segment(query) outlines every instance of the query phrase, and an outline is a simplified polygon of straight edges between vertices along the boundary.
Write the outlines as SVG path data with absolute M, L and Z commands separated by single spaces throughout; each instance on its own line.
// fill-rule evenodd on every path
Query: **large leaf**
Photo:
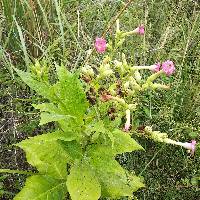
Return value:
M 50 141 L 52 142 L 38 143 L 24 142 L 18 145 L 20 147 L 26 152 L 26 157 L 28 162 L 32 165 L 36 167 L 40 173 L 49 175 L 58 179 L 63 179 L 67 177 L 67 173 L 66 166 L 69 161 L 70 163 L 70 159 L 66 152 L 63 150 L 57 141 Z
M 76 119 L 76 117 L 70 115 L 66 115 L 64 110 L 59 109 L 55 104 L 51 103 L 44 103 L 40 104 L 37 104 L 39 105 L 33 104 L 33 105 L 36 109 L 40 109 L 41 113 L 42 112 L 40 116 L 41 117 L 40 121 L 40 125 L 41 125 L 54 121 L 58 121 L 58 122 L 62 120 L 66 123 L 66 121 L 69 122 L 70 118 Z
M 61 147 L 66 151 L 69 156 L 70 156 L 71 160 L 76 161 L 74 160 L 81 159 L 83 156 L 83 151 L 81 145 L 81 144 L 76 141 L 67 142 L 65 141 L 61 141 L 60 139 L 59 144 L 63 146 Z
M 94 173 L 88 165 L 84 162 L 78 162 L 74 165 L 73 165 L 70 171 L 70 174 L 67 179 L 67 188 L 69 192 L 72 199 L 73 200 L 97 200 L 100 198 L 101 194 L 101 188 L 99 183 Z
M 59 139 L 63 140 L 68 141 L 70 142 L 74 138 L 70 135 L 64 135 L 58 131 L 57 132 L 51 133 L 46 134 L 34 137 L 23 141 L 17 144 L 17 145 L 25 151 L 27 160 L 30 164 L 34 166 L 38 169 L 40 173 L 47 174 L 58 179 L 62 179 L 67 177 L 67 172 L 66 167 L 67 163 L 71 163 L 73 160 L 69 154 L 64 150 L 62 146 L 57 140 Z
M 98 145 L 94 145 L 89 149 L 88 150 L 88 156 L 90 157 L 89 161 L 90 165 L 95 172 L 96 175 L 101 184 L 102 192 L 102 196 L 114 198 L 118 198 L 122 196 L 132 196 L 132 193 L 138 189 L 144 186 L 143 183 L 141 183 L 139 178 L 130 174 L 130 173 L 124 170 L 120 165 L 114 158 L 113 150 L 112 149 L 105 146 Z
M 73 74 L 67 71 L 65 67 L 62 65 L 60 66 L 56 66 L 57 72 L 57 73 L 59 80 L 55 85 L 56 94 L 58 97 L 63 103 L 64 104 L 59 104 L 60 108 L 65 110 L 67 114 L 71 115 L 75 117 L 76 117 L 77 123 L 82 123 L 83 118 L 85 113 L 88 106 L 86 99 L 85 93 L 83 89 L 82 85 L 76 74 Z
M 60 200 L 65 199 L 65 195 L 67 192 L 66 183 L 65 185 L 65 180 L 61 180 L 55 179 L 51 177 L 46 176 L 34 175 L 35 176 L 28 177 L 26 181 L 25 186 L 15 197 L 14 200 L 48 200 L 46 199 L 53 200 Z
M 144 150 L 142 146 L 137 143 L 129 134 L 118 129 L 115 129 L 112 133 L 111 131 L 112 136 L 112 140 L 110 136 L 111 135 L 108 135 L 109 130 L 108 130 L 104 128 L 106 130 L 102 130 L 107 134 L 107 139 L 98 135 L 98 137 L 95 141 L 96 143 L 99 147 L 101 146 L 109 149 L 109 152 L 112 153 L 113 156 L 117 154 L 119 154 L 127 152 L 131 152 L 137 150 Z M 101 128 L 100 126 L 99 129 Z

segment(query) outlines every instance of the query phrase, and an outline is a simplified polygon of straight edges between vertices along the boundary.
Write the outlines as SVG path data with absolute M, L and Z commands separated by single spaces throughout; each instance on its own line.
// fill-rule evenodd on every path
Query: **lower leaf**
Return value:
M 65 179 L 67 176 L 67 171 L 66 167 L 67 163 L 71 162 L 71 158 L 68 154 L 62 147 L 59 143 L 58 141 L 48 141 L 38 140 L 34 138 L 32 138 L 23 141 L 16 145 L 23 149 L 26 153 L 26 157 L 28 162 L 32 165 L 36 167 L 40 173 L 45 174 L 47 174 L 58 179 Z M 69 143 L 71 142 L 70 140 Z
M 93 145 L 93 146 L 89 151 L 88 155 L 90 156 L 90 162 L 89 160 L 90 165 L 95 172 L 96 175 L 101 185 L 102 191 L 102 196 L 106 197 L 117 198 L 124 196 L 132 196 L 133 193 L 141 187 L 144 187 L 144 184 L 141 182 L 139 177 L 131 175 L 128 171 L 124 170 L 120 165 L 114 158 L 112 149 L 109 150 L 108 148 L 95 145 Z
M 65 180 L 61 180 L 55 179 L 51 177 L 46 176 L 34 175 L 35 176 L 28 177 L 25 184 L 24 188 L 15 196 L 14 200 L 59 200 L 65 199 L 65 195 L 67 192 L 66 183 L 65 185 Z

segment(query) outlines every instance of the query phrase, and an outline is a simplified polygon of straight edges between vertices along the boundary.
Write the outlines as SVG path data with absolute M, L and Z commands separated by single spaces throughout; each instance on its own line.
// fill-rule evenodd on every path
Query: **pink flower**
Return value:
M 196 145 L 196 141 L 194 140 L 192 140 L 191 143 L 186 142 L 181 144 L 181 146 L 182 146 L 187 149 L 190 150 L 191 154 L 194 155 Z
M 167 76 L 168 76 L 174 73 L 175 69 L 174 63 L 172 61 L 168 60 L 162 63 L 162 69 L 165 73 Z
M 104 53 L 106 49 L 106 40 L 103 38 L 96 38 L 95 43 L 95 47 L 98 53 Z
M 144 30 L 144 25 L 143 24 L 141 25 L 135 29 L 135 32 L 140 35 L 144 35 L 145 29 Z
M 155 64 L 154 65 L 154 66 L 152 70 L 153 72 L 157 72 L 160 71 L 161 63 L 159 62 Z

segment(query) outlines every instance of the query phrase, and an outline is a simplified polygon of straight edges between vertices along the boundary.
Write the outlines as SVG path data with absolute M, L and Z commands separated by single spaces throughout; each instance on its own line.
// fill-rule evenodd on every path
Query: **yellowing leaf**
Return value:
M 24 188 L 14 197 L 14 200 L 48 200 L 46 199 L 53 200 L 60 200 L 65 199 L 65 195 L 67 192 L 66 185 L 64 180 L 58 180 L 51 177 L 46 176 L 34 175 L 35 176 L 28 177 L 25 184 Z
M 26 157 L 28 162 L 32 165 L 36 167 L 39 171 L 40 172 L 44 174 L 47 174 L 58 179 L 65 179 L 67 176 L 67 172 L 66 167 L 67 163 L 71 163 L 73 159 L 70 157 L 68 153 L 64 150 L 62 146 L 58 141 L 59 140 L 64 140 L 69 142 L 69 143 L 74 139 L 72 135 L 68 135 L 64 132 L 63 135 L 61 131 L 57 131 L 57 132 L 45 134 L 38 136 L 25 140 L 24 140 L 16 145 L 23 149 L 26 153 Z

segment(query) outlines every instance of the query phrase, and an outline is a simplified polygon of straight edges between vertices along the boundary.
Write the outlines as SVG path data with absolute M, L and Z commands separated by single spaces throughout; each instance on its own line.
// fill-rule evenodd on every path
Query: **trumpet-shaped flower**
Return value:
M 169 76 L 174 73 L 175 69 L 174 63 L 172 61 L 168 60 L 162 63 L 162 69 L 167 76 Z
M 156 72 L 160 71 L 161 65 L 161 63 L 159 61 L 158 63 L 154 64 L 154 66 L 152 70 L 154 72 Z
M 198 143 L 194 140 L 193 140 L 189 143 L 190 142 L 186 142 L 182 143 L 184 142 L 179 142 L 172 140 L 168 138 L 164 140 L 166 141 L 165 142 L 169 144 L 172 144 L 181 146 L 189 150 L 192 155 L 194 155 L 194 153 L 196 149 L 196 143 Z
M 106 49 L 106 40 L 103 38 L 96 38 L 95 43 L 95 47 L 98 53 L 104 53 Z
M 143 24 L 141 25 L 135 29 L 136 33 L 140 35 L 144 35 L 145 29 L 144 30 L 144 25 Z
M 190 143 L 186 142 L 185 143 L 181 143 L 180 145 L 189 150 L 190 150 L 191 154 L 193 155 L 195 151 L 196 145 L 196 141 L 194 140 L 193 139 Z

